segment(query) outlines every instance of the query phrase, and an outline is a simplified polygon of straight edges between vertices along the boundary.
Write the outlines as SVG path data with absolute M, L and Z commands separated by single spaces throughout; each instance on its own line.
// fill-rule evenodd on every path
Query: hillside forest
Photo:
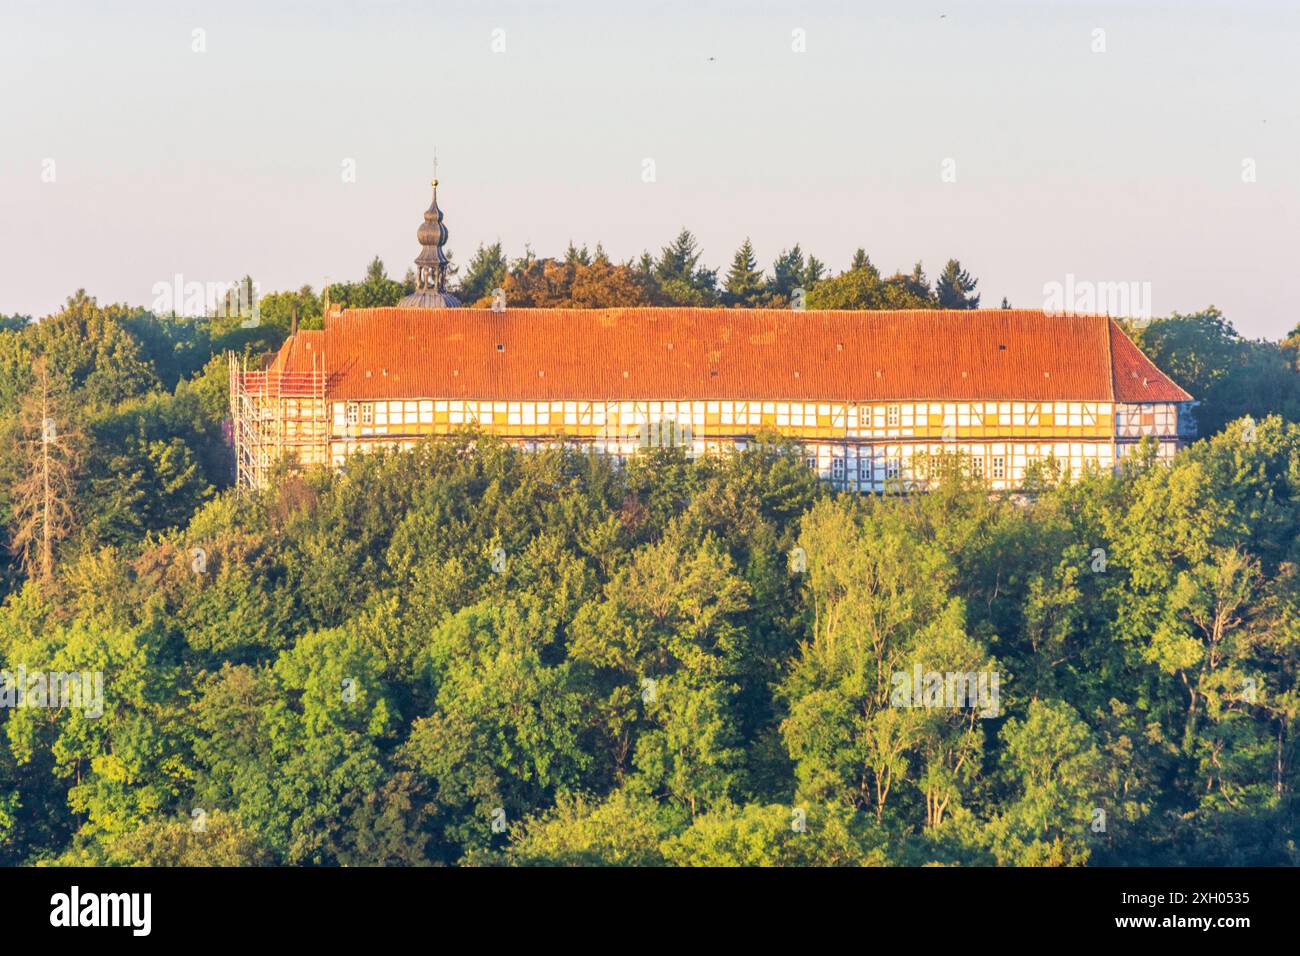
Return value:
M 76 293 L 52 316 L 0 316 L 0 671 L 102 673 L 102 708 L 0 706 L 0 863 L 10 865 L 1099 865 L 1300 864 L 1300 329 L 1281 342 L 1245 340 L 1214 307 L 1130 326 L 1146 354 L 1198 399 L 1199 439 L 1165 466 L 1140 453 L 1120 472 L 1066 479 L 1045 462 L 1021 495 L 990 495 L 952 458 L 932 494 L 843 495 L 820 482 L 782 438 L 763 434 L 743 452 L 691 461 L 672 448 L 641 455 L 622 468 L 568 447 L 527 453 L 470 430 L 405 451 L 354 457 L 341 472 L 281 470 L 266 492 L 233 491 L 225 353 L 262 356 L 298 327 L 319 327 L 324 305 L 391 305 L 411 287 L 376 260 L 358 281 L 263 295 L 256 326 L 228 316 L 180 317 Z M 457 278 L 462 302 L 485 303 L 501 288 L 512 305 L 597 307 L 639 305 L 785 306 L 800 288 L 809 308 L 968 308 L 979 304 L 976 280 L 953 259 L 932 283 L 921 266 L 885 276 L 862 251 L 839 276 L 796 247 L 763 270 L 746 241 L 727 271 L 705 269 L 696 240 L 685 231 L 659 253 L 623 264 L 572 245 L 563 257 L 505 259 L 499 246 L 480 248 Z M 898 675 L 978 674 L 990 706 L 942 706 Z

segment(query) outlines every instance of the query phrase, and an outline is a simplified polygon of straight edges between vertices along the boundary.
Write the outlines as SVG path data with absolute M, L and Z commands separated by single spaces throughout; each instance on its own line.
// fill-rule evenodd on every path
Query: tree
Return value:
M 572 287 L 578 266 L 555 259 L 539 259 L 529 252 L 513 263 L 502 287 L 507 305 L 511 307 L 542 308 L 561 308 L 569 305 L 572 298 Z
M 717 806 L 739 794 L 743 753 L 731 704 L 736 687 L 716 679 L 681 672 L 656 678 L 654 700 L 646 702 L 647 717 L 652 726 L 641 734 L 634 757 L 636 773 L 630 785 L 634 793 L 667 798 L 688 809 L 692 818 L 707 808 Z
M 633 268 L 639 285 L 641 285 L 645 296 L 657 304 L 660 297 L 659 287 L 655 275 L 655 261 L 653 257 L 647 250 L 637 260 Z
M 79 466 L 81 437 L 67 411 L 64 399 L 51 379 L 45 359 L 36 361 L 34 386 L 23 402 L 17 427 L 17 449 L 22 475 L 13 495 L 14 526 L 12 548 L 19 556 L 26 575 L 48 581 L 53 576 L 55 547 L 75 531 L 74 489 Z
M 141 538 L 145 533 L 184 525 L 204 502 L 229 481 L 229 460 L 225 454 L 213 454 L 221 440 L 221 420 L 224 410 L 214 417 L 203 409 L 200 395 L 186 383 L 174 395 L 156 394 L 92 415 L 87 422 L 87 463 L 79 486 L 84 504 L 81 517 L 84 528 L 98 540 L 122 544 Z
M 260 321 L 288 333 L 296 322 L 298 329 L 319 329 L 322 325 L 322 302 L 310 285 L 305 285 L 296 291 L 273 292 L 261 297 L 258 304 Z
M 940 307 L 950 309 L 978 309 L 980 296 L 974 292 L 977 282 L 969 273 L 962 269 L 957 259 L 949 259 L 935 285 L 935 295 Z
M 681 866 L 793 866 L 872 866 L 886 863 L 885 837 L 860 816 L 833 805 L 792 806 L 750 803 L 740 807 L 725 807 L 696 818 L 689 829 L 665 844 L 664 851 L 670 863 Z
M 30 581 L 7 565 L 0 577 L 0 669 L 105 675 L 102 715 L 76 705 L 13 707 L 12 682 L 0 680 L 0 864 L 638 865 L 1300 864 L 1293 838 L 1300 789 L 1300 425 L 1280 414 L 1236 419 L 1165 461 L 1148 442 L 1116 474 L 1042 475 L 1023 496 L 990 495 L 960 454 L 911 461 L 939 484 L 928 493 L 860 496 L 835 492 L 807 466 L 804 447 L 763 429 L 738 453 L 690 458 L 678 447 L 635 456 L 622 465 L 568 446 L 528 452 L 473 430 L 349 459 L 344 468 L 280 472 L 262 492 L 231 495 L 222 423 L 229 407 L 227 364 L 211 352 L 236 335 L 79 296 L 47 321 L 0 328 L 0 423 L 12 447 L 0 460 L 0 509 L 13 532 L 27 515 Z M 1296 372 L 1290 347 L 1246 340 L 1206 313 L 1162 319 L 1132 333 L 1210 395 L 1209 411 L 1285 409 Z M 510 264 L 511 302 L 596 308 L 673 300 L 659 284 L 654 256 L 619 264 L 578 247 L 557 259 L 526 254 Z M 883 278 L 862 251 L 848 271 L 811 285 L 811 308 L 934 308 L 922 269 Z M 73 529 L 43 552 L 41 456 L 53 465 L 68 439 Z M 1000 676 L 1002 697 L 983 704 L 930 699 L 927 674 Z M 254 348 L 281 340 L 303 292 L 278 294 Z M 922 698 L 893 692 L 921 667 Z M 391 281 L 376 269 L 353 289 Z M 755 278 L 752 248 L 737 273 Z M 805 254 L 799 281 L 817 271 Z
M 901 274 L 882 280 L 877 270 L 868 263 L 865 268 L 857 268 L 819 282 L 809 290 L 806 303 L 809 308 L 824 309 L 915 309 L 933 307 L 932 298 L 918 290 L 924 288 L 924 277 L 918 282 L 914 277 Z
M 124 327 L 124 320 L 140 312 L 123 305 L 101 306 L 82 289 L 66 301 L 63 310 L 31 326 L 31 352 L 46 358 L 49 377 L 67 387 L 69 396 L 87 403 L 103 406 L 144 394 L 158 384 L 157 376 L 142 353 L 139 341 Z
M 817 803 L 835 803 L 872 812 L 879 823 L 893 804 L 924 796 L 927 825 L 936 826 L 978 769 L 977 713 L 971 708 L 929 709 L 898 701 L 896 675 L 915 672 L 987 673 L 995 668 L 977 641 L 968 634 L 963 603 L 950 593 L 956 572 L 950 560 L 911 523 L 895 498 L 863 504 L 847 499 L 816 503 L 804 518 L 799 543 L 808 560 L 811 638 L 802 645 L 779 691 L 790 711 L 780 730 L 794 763 L 798 798 Z
M 401 759 L 404 764 L 436 785 L 436 805 L 443 819 L 445 840 L 482 849 L 491 840 L 493 812 L 499 807 L 513 820 L 552 800 L 557 789 L 574 787 L 591 758 L 579 745 L 582 705 L 571 664 L 547 665 L 540 652 L 549 621 L 516 601 L 494 606 L 485 600 L 454 615 L 433 636 L 427 662 L 436 694 L 433 714 L 414 720 Z M 476 745 L 483 740 L 496 741 L 490 748 Z
M 572 280 L 569 304 L 576 308 L 602 308 L 625 307 L 651 304 L 631 267 L 625 264 L 614 265 L 601 250 L 591 264 L 576 266 Z
M 874 269 L 856 269 L 823 281 L 809 293 L 806 303 L 809 308 L 822 309 L 879 309 L 885 307 L 887 289 Z
M 465 305 L 475 305 L 491 295 L 495 289 L 502 286 L 507 272 L 507 262 L 503 252 L 501 243 L 498 241 L 488 246 L 480 245 L 471 259 L 457 289 L 457 294 Z
M 805 291 L 809 290 L 815 286 L 823 277 L 826 271 L 825 266 L 821 261 L 814 256 L 809 255 L 802 276 L 802 283 Z
M 764 290 L 764 276 L 758 265 L 750 239 L 746 238 L 735 254 L 724 285 L 723 301 L 725 305 L 740 307 L 754 307 Z
M 585 245 L 580 248 L 576 247 L 571 239 L 565 254 L 564 260 L 567 264 L 572 265 L 589 266 L 592 261 L 590 253 Z
M 117 835 L 107 840 L 103 859 L 94 859 L 94 865 L 169 867 L 229 867 L 266 865 L 270 856 L 237 817 L 219 809 L 209 812 L 200 809 L 201 817 L 154 818 L 143 821 L 138 828 Z M 89 861 L 73 858 L 61 861 L 71 865 L 87 865 Z
M 1014 793 L 993 829 L 995 852 L 1003 865 L 1075 865 L 1086 862 L 1090 852 L 1086 841 L 1098 789 L 1101 759 L 1089 727 L 1068 704 L 1058 701 L 1032 701 L 1024 720 L 1012 717 L 1001 730 L 1005 747 L 1002 766 Z
M 702 254 L 696 239 L 690 231 L 683 228 L 674 241 L 662 249 L 660 256 L 654 266 L 654 277 L 662 293 L 672 305 L 701 306 L 712 304 L 716 299 L 717 270 L 709 270 L 698 264 Z
M 928 280 L 923 270 L 922 263 L 918 261 L 910 274 L 897 273 L 888 282 L 899 286 L 907 295 L 919 301 L 923 301 L 929 304 L 935 304 L 935 299 Z
M 338 283 L 330 285 L 326 290 L 331 305 L 347 308 L 370 308 L 394 306 L 400 299 L 413 290 L 407 283 L 395 281 L 388 277 L 383 261 L 377 255 L 368 266 L 365 279 L 358 283 Z
M 798 243 L 794 247 L 783 251 L 773 263 L 772 275 L 768 288 L 769 294 L 773 301 L 782 305 L 788 305 L 792 298 L 796 288 L 802 288 L 806 270 L 804 255 Z
M 1230 422 L 1247 414 L 1259 419 L 1275 413 L 1293 420 L 1300 419 L 1300 373 L 1290 352 L 1278 343 L 1243 340 L 1222 313 L 1212 305 L 1199 313 L 1187 315 L 1178 313 L 1151 321 L 1146 327 L 1132 330 L 1135 339 L 1149 357 L 1177 383 L 1191 393 L 1199 403 L 1194 412 L 1201 436 L 1210 437 Z
M 510 844 L 503 856 L 503 862 L 520 866 L 661 866 L 665 863 L 660 844 L 672 834 L 672 827 L 658 804 L 618 790 L 602 801 L 583 794 L 559 793 L 554 807 L 530 817 L 511 832 Z
M 655 267 L 655 276 L 662 282 L 676 281 L 690 286 L 695 280 L 698 263 L 701 256 L 697 241 L 690 231 L 683 228 L 674 241 L 663 248 Z
M 1293 368 L 1300 372 L 1300 323 L 1281 341 L 1281 347 L 1288 358 Z

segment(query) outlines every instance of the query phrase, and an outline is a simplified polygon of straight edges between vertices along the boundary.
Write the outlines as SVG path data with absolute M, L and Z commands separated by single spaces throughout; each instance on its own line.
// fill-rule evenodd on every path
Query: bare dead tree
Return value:
M 21 403 L 16 434 L 20 478 L 14 489 L 14 531 L 10 549 L 18 556 L 25 575 L 47 581 L 52 577 L 55 546 L 77 529 L 73 504 L 75 480 L 80 461 L 81 436 L 67 415 L 61 392 L 51 380 L 44 358 L 34 363 L 35 383 Z

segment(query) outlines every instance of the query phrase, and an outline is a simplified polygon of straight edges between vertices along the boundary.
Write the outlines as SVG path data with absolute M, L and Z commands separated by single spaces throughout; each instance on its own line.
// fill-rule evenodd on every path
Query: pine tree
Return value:
M 935 298 L 927 277 L 924 272 L 922 263 L 917 260 L 910 275 L 906 277 L 905 283 L 909 292 L 919 298 L 930 300 Z
M 800 247 L 797 242 L 793 248 L 782 252 L 774 262 L 772 278 L 769 287 L 772 297 L 783 303 L 791 299 L 796 288 L 802 287 L 805 271 L 805 259 Z
M 870 259 L 864 248 L 859 247 L 854 254 L 850 264 L 849 271 L 866 271 L 873 272 L 878 276 L 878 271 Z
M 962 269 L 957 259 L 949 259 L 936 284 L 935 293 L 941 307 L 951 309 L 971 309 L 978 308 L 980 296 L 973 293 L 978 282 L 970 274 Z
M 724 303 L 730 306 L 747 307 L 754 307 L 763 293 L 765 282 L 762 271 L 759 267 L 750 239 L 746 238 L 735 254 L 724 285 Z
M 644 251 L 635 264 L 634 269 L 640 279 L 647 280 L 654 278 L 655 262 L 652 256 L 648 251 Z
M 809 290 L 821 280 L 825 274 L 825 265 L 814 256 L 809 255 L 802 277 L 802 285 L 805 290 Z
M 644 300 L 654 305 L 660 305 L 664 303 L 664 298 L 655 275 L 655 261 L 653 257 L 648 251 L 644 251 L 635 264 L 631 262 L 627 263 L 632 269 L 635 280 L 641 289 Z
M 694 283 L 697 265 L 702 254 L 698 247 L 697 240 L 688 229 L 683 228 L 675 240 L 663 248 L 655 267 L 655 276 L 662 283 L 677 281 L 690 285 Z
M 717 272 L 698 266 L 702 255 L 696 239 L 688 229 L 683 228 L 675 240 L 661 250 L 661 255 L 654 268 L 654 276 L 663 294 L 671 304 L 680 305 L 702 306 L 712 304 L 716 299 Z
M 468 264 L 465 275 L 458 286 L 457 293 L 464 305 L 472 305 L 503 285 L 507 269 L 507 262 L 503 252 L 501 243 L 498 241 L 489 246 L 480 245 Z
M 585 266 L 591 264 L 591 257 L 585 245 L 579 249 L 574 244 L 572 240 L 570 240 L 565 256 L 565 263 L 569 265 L 576 265 L 580 264 Z

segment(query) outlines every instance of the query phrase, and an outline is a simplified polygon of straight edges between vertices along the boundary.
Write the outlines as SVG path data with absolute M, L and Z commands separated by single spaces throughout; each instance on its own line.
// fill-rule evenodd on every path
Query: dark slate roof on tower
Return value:
M 443 250 L 449 234 L 443 222 L 443 214 L 437 203 L 437 190 L 438 182 L 436 178 L 432 181 L 433 195 L 431 204 L 424 214 L 422 223 L 416 232 L 421 250 L 415 261 L 416 269 L 416 291 L 402 299 L 398 304 L 398 308 L 420 308 L 425 309 L 458 308 L 461 304 L 457 298 L 446 290 L 446 279 L 448 272 L 448 261 Z

